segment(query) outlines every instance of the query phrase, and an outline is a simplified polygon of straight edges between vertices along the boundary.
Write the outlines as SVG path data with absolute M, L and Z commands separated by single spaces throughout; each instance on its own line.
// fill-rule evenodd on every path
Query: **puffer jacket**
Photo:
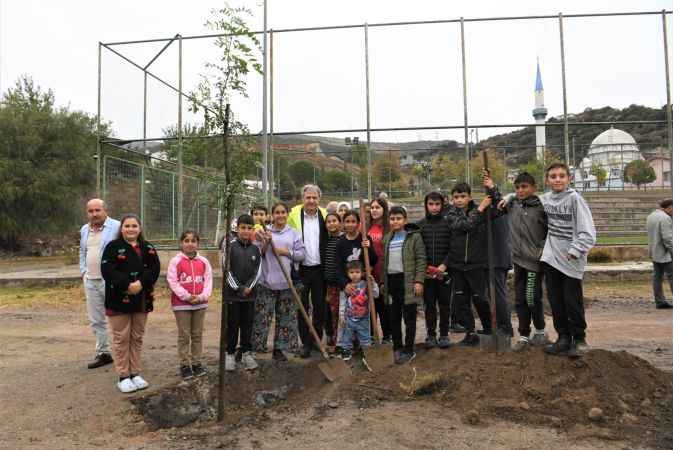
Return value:
M 407 232 L 402 248 L 402 258 L 404 270 L 405 304 L 410 304 L 419 303 L 422 297 L 416 297 L 414 293 L 414 283 L 424 283 L 426 270 L 426 261 L 425 246 L 418 225 L 414 224 L 405 224 L 405 231 Z M 391 298 L 388 291 L 388 285 L 389 245 L 394 233 L 391 230 L 384 238 L 383 244 L 384 254 L 384 260 L 381 270 L 381 277 L 383 281 L 383 294 L 386 304 L 391 304 Z
M 425 210 L 426 214 L 424 218 L 417 222 L 425 247 L 427 260 L 427 264 L 435 267 L 440 265 L 445 259 L 449 251 L 451 236 L 451 232 L 448 218 L 443 214 L 432 215 L 428 212 L 427 203 L 428 199 L 426 195 L 425 202 Z
M 448 208 L 446 216 L 449 221 L 451 236 L 449 250 L 443 263 L 448 268 L 464 271 L 487 268 L 487 241 L 485 221 L 485 215 L 479 212 L 475 201 L 470 201 L 467 211 L 452 206 Z

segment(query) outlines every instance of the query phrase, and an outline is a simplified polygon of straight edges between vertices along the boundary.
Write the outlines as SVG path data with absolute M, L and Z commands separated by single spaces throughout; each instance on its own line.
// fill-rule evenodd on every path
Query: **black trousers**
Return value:
M 559 336 L 563 336 L 572 337 L 578 339 L 585 339 L 587 325 L 586 323 L 583 299 L 582 280 L 570 277 L 564 274 L 550 265 L 542 262 L 547 291 L 547 295 L 552 309 L 553 319 L 554 326 Z
M 445 279 L 444 280 L 434 279 L 426 279 L 424 283 L 424 295 L 425 317 L 427 335 L 436 337 L 437 333 L 437 314 L 439 309 L 439 336 L 448 336 L 449 330 L 449 319 L 451 314 L 450 305 L 450 288 Z
M 512 336 L 513 334 L 513 330 L 511 318 L 511 312 L 508 299 L 507 279 L 508 269 L 495 268 L 494 271 L 496 310 L 496 318 L 497 328 Z M 490 298 L 490 286 L 488 268 L 485 271 L 486 282 L 487 302 Z
M 545 328 L 544 308 L 542 298 L 542 285 L 543 273 L 531 271 L 515 264 L 514 269 L 515 293 L 516 312 L 518 319 L 518 331 L 521 336 L 526 337 L 530 336 L 531 330 L 531 319 L 536 329 L 541 330 Z
M 382 336 L 385 340 L 391 338 L 391 332 L 389 306 L 385 304 L 385 300 L 382 294 L 374 299 L 377 317 L 380 326 L 382 331 Z M 373 329 L 373 322 L 372 324 L 372 331 Z
M 227 353 L 234 354 L 239 340 L 239 331 L 240 333 L 240 350 L 244 353 L 252 350 L 251 340 L 255 307 L 255 301 L 242 301 L 236 302 L 226 303 L 227 313 Z
M 327 318 L 325 297 L 326 293 L 326 286 L 322 266 L 300 266 L 299 273 L 300 278 L 304 286 L 301 296 L 302 303 L 308 314 L 310 314 L 312 319 L 312 323 L 319 337 L 322 338 Z M 314 347 L 315 343 L 307 325 L 301 313 L 297 311 L 298 326 L 300 338 L 304 346 Z
M 453 279 L 454 299 L 454 303 L 459 310 L 467 332 L 474 332 L 475 328 L 475 322 L 471 306 L 473 304 L 479 316 L 484 332 L 490 334 L 492 329 L 491 322 L 491 314 L 488 302 L 485 297 L 486 289 L 486 280 L 484 270 L 480 268 L 466 271 L 454 270 L 450 273 Z
M 403 351 L 409 353 L 413 352 L 416 330 L 417 304 L 405 304 L 405 291 L 404 274 L 388 274 L 388 292 L 392 299 L 390 307 L 390 320 L 394 351 Z M 404 343 L 403 345 L 402 326 L 402 320 L 404 320 L 405 328 Z

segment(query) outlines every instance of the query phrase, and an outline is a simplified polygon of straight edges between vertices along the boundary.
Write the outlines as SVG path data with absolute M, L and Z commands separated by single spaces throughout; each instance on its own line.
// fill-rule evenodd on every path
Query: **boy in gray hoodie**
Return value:
M 546 280 L 547 294 L 551 305 L 554 325 L 559 337 L 555 343 L 545 348 L 546 353 L 555 355 L 566 354 L 571 357 L 580 357 L 587 351 L 585 314 L 583 302 L 582 280 L 586 265 L 588 252 L 594 246 L 596 239 L 596 232 L 590 209 L 580 194 L 569 186 L 570 182 L 569 168 L 566 164 L 558 162 L 548 166 L 545 172 L 546 183 L 552 189 L 540 197 L 547 217 L 548 225 L 548 234 L 541 256 L 542 268 Z

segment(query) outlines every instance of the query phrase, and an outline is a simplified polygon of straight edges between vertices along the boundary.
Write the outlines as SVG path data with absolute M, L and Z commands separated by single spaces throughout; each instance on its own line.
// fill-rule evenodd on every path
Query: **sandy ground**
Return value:
M 264 423 L 243 423 L 233 427 L 210 423 L 179 429 L 150 431 L 128 400 L 115 389 L 116 376 L 111 366 L 94 370 L 86 370 L 86 363 L 92 356 L 94 341 L 87 324 L 81 287 L 44 289 L 6 288 L 0 294 L 0 449 L 52 449 L 99 448 L 104 449 L 303 448 L 387 448 L 518 449 L 628 449 L 644 448 L 596 434 L 590 430 L 577 429 L 566 431 L 493 419 L 478 425 L 465 424 L 456 412 L 427 400 L 381 402 L 374 407 L 363 408 L 356 403 L 348 402 L 324 409 L 318 397 L 303 410 L 284 415 L 282 409 L 269 412 Z M 605 349 L 630 351 L 666 371 L 673 371 L 673 351 L 671 347 L 673 311 L 656 311 L 649 298 L 649 285 L 632 283 L 587 286 L 586 295 L 591 301 L 587 311 L 590 345 Z M 174 320 L 164 292 L 149 320 L 144 349 L 144 375 L 151 384 L 150 392 L 178 382 Z M 209 311 L 206 327 L 206 352 L 214 358 L 217 354 L 220 305 L 214 304 Z M 419 340 L 423 339 L 423 327 L 419 316 Z

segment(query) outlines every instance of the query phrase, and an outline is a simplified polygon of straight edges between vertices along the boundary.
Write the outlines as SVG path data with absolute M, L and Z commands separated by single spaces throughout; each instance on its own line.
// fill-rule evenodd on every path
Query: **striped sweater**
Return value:
M 339 276 L 337 270 L 336 256 L 337 250 L 337 243 L 342 234 L 332 235 L 328 236 L 325 254 L 324 268 L 325 280 L 330 285 L 339 285 Z

